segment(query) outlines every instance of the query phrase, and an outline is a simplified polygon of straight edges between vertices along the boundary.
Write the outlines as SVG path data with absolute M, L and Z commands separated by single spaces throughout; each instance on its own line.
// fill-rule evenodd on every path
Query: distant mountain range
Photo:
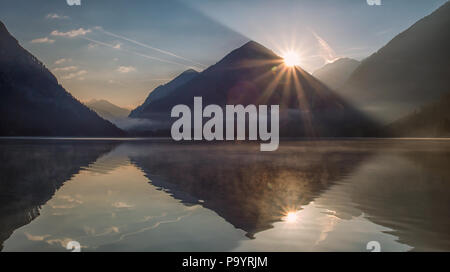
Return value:
M 447 2 L 430 15 L 420 20 L 408 29 L 398 35 L 385 46 L 363 61 L 338 92 L 350 101 L 357 105 L 367 113 L 387 123 L 407 115 L 421 106 L 439 100 L 441 96 L 450 90 L 450 2 Z
M 98 100 L 97 99 L 93 99 L 89 101 L 84 103 L 87 106 L 91 109 L 95 111 L 98 115 L 105 119 L 110 121 L 113 123 L 117 120 L 127 118 L 130 113 L 130 109 L 122 108 L 106 100 L 102 99 Z
M 312 75 L 324 83 L 332 89 L 337 89 L 342 87 L 343 85 L 360 64 L 360 62 L 356 60 L 349 58 L 341 58 L 333 62 L 325 65 L 314 72 Z
M 130 117 L 137 118 L 146 118 L 153 120 L 165 121 L 168 126 L 174 121 L 170 119 L 170 112 L 173 106 L 181 103 L 192 107 L 194 97 L 199 96 L 203 98 L 203 103 L 224 106 L 228 104 L 234 105 L 239 104 L 246 105 L 250 104 L 261 105 L 280 105 L 280 113 L 281 117 L 280 132 L 282 136 L 363 136 L 376 126 L 374 122 L 358 111 L 326 86 L 299 67 L 289 68 L 284 65 L 283 59 L 268 49 L 254 41 L 250 41 L 227 55 L 221 60 L 200 73 L 195 75 L 184 84 L 170 90 L 169 94 L 154 100 L 149 97 L 146 101 L 145 106 L 133 111 Z M 175 82 L 169 82 L 166 86 L 171 86 Z
M 76 99 L 61 86 L 53 74 L 35 57 L 19 45 L 18 41 L 8 32 L 4 24 L 0 21 L 0 136 L 121 136 L 125 133 L 108 121 L 103 119 Z

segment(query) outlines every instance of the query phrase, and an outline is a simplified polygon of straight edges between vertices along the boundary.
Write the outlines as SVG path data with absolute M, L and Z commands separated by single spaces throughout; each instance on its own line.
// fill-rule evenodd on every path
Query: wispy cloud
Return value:
M 87 74 L 87 71 L 85 70 L 81 70 L 73 73 L 70 73 L 62 77 L 62 79 L 68 80 L 71 79 L 78 78 L 82 80 L 84 79 L 83 75 Z
M 142 47 L 156 51 L 163 54 L 183 60 L 202 67 L 206 67 L 208 66 L 187 58 L 178 55 L 163 49 L 157 48 L 129 38 L 110 32 L 106 31 L 102 28 L 102 27 L 98 26 L 93 29 L 98 30 L 99 30 L 105 34 L 110 36 L 124 40 L 133 43 Z
M 123 73 L 128 73 L 136 71 L 136 68 L 132 66 L 119 66 L 117 69 L 118 72 Z
M 55 72 L 67 72 L 74 71 L 78 70 L 78 67 L 76 66 L 68 66 L 66 67 L 59 67 L 52 70 Z
M 50 235 L 34 235 L 27 233 L 29 232 L 24 232 L 24 233 L 28 240 L 33 241 L 42 241 L 46 239 L 48 237 L 50 237 Z
M 133 208 L 134 206 L 134 205 L 123 202 L 119 202 L 121 201 L 117 202 L 114 202 L 112 205 L 113 207 L 118 208 Z
M 63 58 L 56 60 L 54 63 L 55 65 L 59 65 L 67 62 L 71 62 L 73 60 L 69 58 Z
M 50 39 L 47 37 L 43 37 L 45 38 L 41 38 L 33 39 L 31 42 L 31 43 L 36 44 L 41 44 L 45 43 L 47 44 L 51 44 L 55 42 L 55 40 Z
M 324 60 L 326 63 L 330 63 L 334 61 L 338 58 L 335 52 L 327 42 L 321 37 L 318 34 L 311 30 L 312 35 L 313 34 L 317 41 L 319 45 L 320 51 L 320 55 Z
M 73 30 L 66 32 L 61 32 L 57 30 L 52 31 L 51 34 L 52 36 L 56 36 L 72 38 L 79 36 L 84 36 L 88 33 L 93 32 L 89 29 L 79 28 L 80 29 Z
M 131 53 L 135 55 L 149 59 L 158 61 L 166 63 L 173 64 L 189 68 L 198 68 L 193 66 L 168 60 L 144 54 L 134 51 L 123 48 L 119 48 L 115 47 L 115 45 L 110 44 L 100 41 L 89 38 L 84 36 L 80 36 L 80 38 L 84 39 L 93 43 L 94 43 L 108 47 L 126 52 Z
M 98 44 L 94 43 L 89 43 L 88 46 L 89 49 L 93 49 L 98 47 Z
M 55 13 L 51 13 L 47 15 L 46 14 L 46 19 L 69 19 L 69 17 L 68 16 L 60 15 Z

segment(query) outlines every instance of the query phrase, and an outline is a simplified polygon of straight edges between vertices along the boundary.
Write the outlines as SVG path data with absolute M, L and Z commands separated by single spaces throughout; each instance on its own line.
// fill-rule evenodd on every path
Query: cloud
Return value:
M 113 45 L 103 42 L 86 37 L 79 37 L 86 40 L 97 44 L 115 49 L 117 49 L 126 52 L 131 53 L 135 55 L 149 59 L 158 61 L 166 63 L 174 64 L 189 68 L 193 68 L 192 67 L 191 65 L 187 65 L 180 63 L 163 59 L 156 57 L 144 54 L 134 51 L 123 48 L 116 48 L 115 45 Z
M 64 58 L 62 58 L 57 60 L 53 63 L 56 65 L 59 65 L 66 62 L 70 62 L 73 60 L 69 58 L 70 59 Z
M 88 46 L 89 49 L 93 49 L 99 46 L 98 45 L 98 44 L 93 43 L 89 43 Z
M 78 67 L 76 66 L 68 66 L 66 67 L 61 67 L 53 69 L 54 72 L 67 72 L 74 71 L 78 70 Z
M 59 15 L 55 13 L 51 13 L 47 15 L 46 14 L 46 19 L 69 19 L 69 17 L 67 16 Z
M 66 248 L 67 244 L 72 241 L 74 240 L 70 238 L 63 238 L 61 239 L 51 239 L 46 241 L 48 244 L 58 246 L 58 245 L 62 247 Z
M 118 208 L 133 208 L 134 206 L 134 205 L 123 202 L 119 202 L 121 201 L 117 202 L 116 202 L 112 204 L 113 207 Z
M 79 29 L 66 32 L 61 32 L 57 30 L 52 31 L 51 34 L 53 36 L 67 37 L 71 38 L 79 36 L 85 36 L 86 34 L 91 32 L 91 30 L 89 29 L 79 28 Z
M 62 79 L 66 79 L 67 80 L 83 76 L 83 75 L 87 74 L 87 71 L 85 70 L 80 70 L 80 71 L 72 73 L 70 73 L 62 77 Z
M 27 233 L 29 232 L 24 232 L 24 233 L 28 240 L 33 241 L 42 241 L 46 239 L 48 237 L 50 237 L 50 235 L 34 235 Z
M 311 30 L 311 31 L 313 35 L 316 39 L 318 43 L 320 51 L 320 55 L 324 60 L 326 63 L 330 63 L 333 62 L 338 59 L 338 58 L 335 52 L 329 44 L 321 37 L 318 34 Z
M 154 47 L 143 43 L 123 36 L 113 33 L 109 32 L 105 30 L 101 27 L 97 26 L 93 28 L 102 32 L 107 35 L 127 41 L 143 47 L 149 49 L 154 50 L 160 53 L 173 57 L 186 61 L 190 62 L 201 67 L 207 67 L 207 65 L 203 64 L 200 63 L 195 61 L 178 55 L 171 52 Z
M 55 40 L 50 39 L 47 37 L 43 37 L 45 38 L 40 38 L 32 40 L 31 43 L 36 44 L 42 44 L 44 43 L 51 44 L 55 42 Z
M 69 195 L 62 195 L 58 197 L 58 198 L 66 201 L 70 203 L 74 203 L 81 204 L 83 203 L 83 201 L 77 198 L 81 197 L 79 195 L 75 195 L 75 197 L 73 197 Z
M 123 73 L 128 73 L 133 72 L 137 70 L 135 67 L 131 66 L 119 66 L 117 70 L 118 72 Z

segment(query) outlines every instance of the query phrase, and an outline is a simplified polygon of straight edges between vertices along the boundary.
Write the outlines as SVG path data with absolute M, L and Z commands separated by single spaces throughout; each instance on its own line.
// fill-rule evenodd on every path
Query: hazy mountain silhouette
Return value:
M 343 86 L 343 85 L 360 64 L 360 62 L 356 60 L 349 58 L 341 58 L 333 62 L 325 65 L 314 72 L 312 75 L 324 83 L 332 89 L 337 89 Z
M 78 101 L 59 84 L 53 74 L 35 57 L 19 45 L 18 41 L 10 35 L 3 23 L 0 21 L 0 135 L 5 136 L 120 136 L 125 133 L 109 122 L 101 118 L 94 112 Z
M 99 115 L 103 118 L 110 121 L 114 123 L 114 120 L 127 118 L 130 113 L 130 109 L 122 108 L 106 100 L 102 99 L 99 100 L 93 99 L 89 101 L 84 104 L 93 110 Z
M 423 106 L 418 110 L 405 117 L 398 120 L 388 125 L 388 130 L 393 136 L 404 137 L 450 137 L 450 93 L 448 93 L 436 102 Z
M 450 81 L 450 30 L 450 2 L 447 2 L 430 15 L 420 20 L 408 29 L 397 36 L 385 46 L 365 60 L 361 64 L 351 76 L 339 93 L 366 111 L 383 120 L 389 122 L 404 116 L 423 105 L 437 100 L 444 93 L 449 91 Z
M 130 116 L 136 118 L 140 118 L 144 117 L 147 110 L 146 108 L 150 102 L 154 102 L 158 100 L 171 94 L 175 90 L 197 76 L 199 73 L 192 69 L 188 69 L 169 82 L 165 84 L 161 85 L 157 87 L 152 91 L 150 93 L 142 105 L 138 106 L 136 109 L 131 111 Z
M 322 83 L 299 67 L 289 68 L 284 65 L 283 59 L 256 42 L 251 41 L 231 52 L 216 64 L 211 66 L 166 96 L 154 101 L 149 101 L 145 108 L 145 112 L 133 116 L 155 120 L 164 121 L 168 124 L 174 122 L 170 118 L 170 112 L 173 106 L 178 104 L 193 105 L 193 97 L 200 95 L 203 99 L 203 105 L 216 104 L 222 106 L 230 104 L 280 105 L 280 115 L 281 121 L 280 130 L 281 136 L 360 136 L 367 135 L 368 129 L 374 127 L 374 123 L 347 103 Z

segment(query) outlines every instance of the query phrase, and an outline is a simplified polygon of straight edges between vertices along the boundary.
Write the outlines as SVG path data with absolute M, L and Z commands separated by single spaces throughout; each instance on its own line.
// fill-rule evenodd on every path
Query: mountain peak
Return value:
M 240 47 L 234 50 L 227 55 L 220 61 L 215 65 L 211 67 L 213 67 L 218 65 L 222 65 L 226 66 L 231 65 L 231 66 L 238 65 L 244 61 L 261 60 L 269 61 L 269 62 L 273 60 L 282 62 L 282 58 L 274 53 L 274 52 L 260 44 L 254 41 L 249 41 Z
M 85 103 L 86 104 L 112 104 L 112 103 L 104 99 L 96 99 L 94 98 Z
M 249 41 L 242 46 L 240 47 L 243 48 L 252 48 L 254 49 L 261 48 L 265 49 L 265 47 L 258 43 L 252 40 Z
M 0 21 L 0 34 L 7 33 L 9 34 L 9 32 L 8 32 L 6 27 L 2 21 Z
M 1 20 L 0 22 L 0 44 L 6 45 L 7 44 L 16 44 L 19 42 L 10 34 L 5 25 Z
M 192 69 L 188 69 L 181 73 L 179 76 L 189 74 L 195 74 L 199 73 L 199 72 L 191 68 Z
M 351 58 L 345 57 L 341 57 L 343 58 L 340 58 L 330 64 L 337 63 L 358 63 L 360 62 L 356 60 Z
M 258 54 L 266 55 L 274 57 L 278 57 L 273 51 L 258 43 L 252 40 L 250 40 L 250 41 L 244 44 L 244 45 L 237 49 L 232 52 L 241 51 L 245 51 L 249 52 L 252 51 L 260 53 Z

